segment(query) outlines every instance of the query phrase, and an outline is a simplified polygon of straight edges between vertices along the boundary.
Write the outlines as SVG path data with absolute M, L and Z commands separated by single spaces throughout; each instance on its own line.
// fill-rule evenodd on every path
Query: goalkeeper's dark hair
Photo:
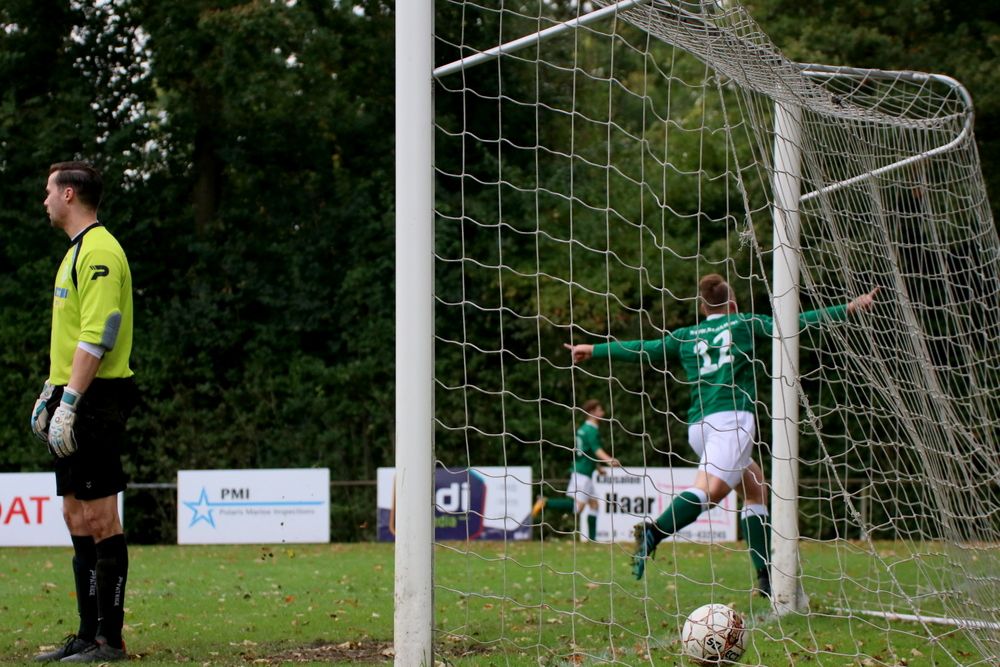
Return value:
M 589 399 L 581 405 L 581 409 L 589 415 L 593 414 L 594 410 L 602 405 L 599 400 L 593 399 Z
M 82 204 L 96 211 L 101 203 L 103 192 L 103 180 L 99 171 L 90 163 L 83 161 L 68 161 L 52 164 L 49 169 L 49 175 L 56 173 L 55 183 L 61 190 L 71 186 Z
M 706 275 L 700 280 L 699 287 L 699 293 L 702 304 L 710 311 L 717 311 L 725 309 L 728 303 L 734 299 L 734 294 L 730 286 L 721 275 L 714 273 Z

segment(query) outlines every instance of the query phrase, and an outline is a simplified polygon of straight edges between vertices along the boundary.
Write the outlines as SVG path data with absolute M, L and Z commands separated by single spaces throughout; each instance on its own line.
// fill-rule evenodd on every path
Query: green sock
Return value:
M 546 509 L 553 509 L 565 513 L 572 513 L 575 508 L 575 502 L 572 498 L 566 497 L 559 497 L 557 498 L 547 498 L 545 505 Z
M 749 515 L 741 520 L 744 537 L 748 545 L 751 560 L 755 572 L 759 572 L 763 568 L 767 567 L 767 563 L 770 553 L 770 532 L 767 516 Z
M 588 536 L 591 541 L 596 541 L 597 523 L 597 516 L 592 514 L 587 516 L 588 526 Z
M 656 519 L 655 524 L 659 530 L 654 532 L 657 544 L 664 538 L 671 535 L 695 521 L 704 509 L 700 498 L 695 494 L 689 491 L 685 491 L 675 497 L 669 507 Z

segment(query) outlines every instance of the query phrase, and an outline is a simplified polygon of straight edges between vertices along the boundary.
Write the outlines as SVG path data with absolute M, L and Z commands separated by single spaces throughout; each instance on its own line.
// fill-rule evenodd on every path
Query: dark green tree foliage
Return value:
M 360 11 L 323 2 L 137 2 L 123 3 L 72 10 L 69 2 L 5 4 L 0 21 L 17 29 L 0 32 L 0 64 L 5 84 L 0 129 L 4 148 L 4 272 L 0 281 L 5 316 L 0 331 L 6 387 L 0 436 L 0 464 L 4 470 L 46 469 L 47 453 L 25 431 L 27 410 L 46 375 L 51 275 L 67 243 L 48 227 L 41 204 L 48 163 L 74 156 L 92 159 L 104 169 L 109 187 L 101 218 L 121 239 L 133 267 L 137 317 L 133 362 L 144 397 L 130 425 L 130 472 L 136 481 L 171 481 L 180 468 L 328 466 L 334 479 L 374 478 L 375 468 L 392 459 L 392 48 L 392 15 L 380 2 L 353 3 Z M 341 515 L 338 538 L 348 539 L 369 515 L 373 499 L 352 502 L 362 519 Z M 143 538 L 160 539 L 152 524 Z
M 730 151 L 749 149 L 706 134 L 727 124 L 717 90 L 705 65 L 663 43 L 653 43 L 651 56 L 643 56 L 647 36 L 620 25 L 620 39 L 584 31 L 546 42 L 543 62 L 508 58 L 476 66 L 472 93 L 465 92 L 463 73 L 440 79 L 434 104 L 439 130 L 436 136 L 438 288 L 437 333 L 437 457 L 448 465 L 530 463 L 549 480 L 565 476 L 571 455 L 575 416 L 564 408 L 594 395 L 615 409 L 610 441 L 621 444 L 616 454 L 628 462 L 668 463 L 675 454 L 687 455 L 685 418 L 687 389 L 656 368 L 616 365 L 613 383 L 571 369 L 563 344 L 572 340 L 598 342 L 603 336 L 652 338 L 695 319 L 693 295 L 699 274 L 715 270 L 744 278 L 741 296 L 749 303 L 750 255 L 740 244 L 738 229 L 746 213 L 726 196 L 734 180 Z M 465 13 L 444 5 L 435 17 L 439 34 L 462 35 L 464 44 L 484 49 L 499 28 L 495 12 Z M 539 7 L 526 1 L 511 7 L 502 24 L 504 35 L 524 34 L 539 28 L 532 16 Z M 458 59 L 455 45 L 438 43 L 438 65 Z
M 103 3 L 62 0 L 8 0 L 0 5 L 0 305 L 0 368 L 5 389 L 0 395 L 0 471 L 46 470 L 49 456 L 27 433 L 27 412 L 46 375 L 51 283 L 67 240 L 49 227 L 41 205 L 47 166 L 70 156 L 93 159 L 107 174 L 108 192 L 101 218 L 120 237 L 130 258 L 136 291 L 135 367 L 144 398 L 130 425 L 129 470 L 136 481 L 170 481 L 181 468 L 329 466 L 335 479 L 373 479 L 376 466 L 392 464 L 393 362 L 393 313 L 393 16 L 385 2 L 144 0 Z M 436 84 L 437 151 L 437 455 L 447 465 L 531 464 L 551 479 L 564 474 L 573 423 L 563 405 L 591 396 L 615 401 L 614 452 L 628 463 L 668 463 L 674 453 L 689 457 L 683 421 L 688 390 L 657 367 L 622 368 L 613 384 L 569 369 L 562 343 L 612 334 L 619 338 L 649 337 L 693 321 L 696 277 L 712 269 L 732 276 L 745 309 L 767 311 L 759 263 L 740 242 L 741 225 L 752 224 L 765 246 L 770 236 L 768 213 L 731 204 L 732 154 L 748 155 L 738 131 L 726 143 L 697 129 L 723 127 L 727 112 L 697 96 L 699 85 L 713 76 L 701 63 L 665 44 L 654 45 L 650 59 L 637 55 L 645 37 L 626 28 L 626 41 L 611 42 L 587 31 L 546 44 L 546 59 L 565 67 L 537 66 L 510 58 L 475 69 L 477 95 L 460 95 L 462 74 Z M 951 4 L 938 0 L 880 3 L 854 1 L 805 6 L 781 0 L 753 0 L 751 10 L 778 46 L 796 60 L 946 72 L 967 84 L 977 103 L 977 132 L 991 195 L 997 197 L 1000 94 L 992 84 L 1000 57 L 1000 40 L 989 2 Z M 462 16 L 450 3 L 437 3 L 437 31 L 478 50 L 495 46 L 498 12 Z M 170 541 L 173 515 L 168 497 L 130 500 L 131 531 L 141 539 Z M 375 498 L 354 494 L 334 508 L 334 539 L 357 538 Z M 521 2 L 504 19 L 505 40 L 538 30 L 539 2 Z M 601 82 L 612 56 L 630 91 L 646 90 L 646 102 L 611 85 L 572 86 L 574 77 Z M 436 42 L 438 65 L 461 55 L 456 44 Z M 670 105 L 677 120 L 667 135 L 652 120 Z M 661 76 L 659 67 L 691 85 L 643 86 Z M 575 3 L 544 3 L 544 11 L 576 15 Z M 656 149 L 669 141 L 671 164 L 665 168 Z M 606 116 L 614 108 L 617 126 L 583 122 Z M 760 350 L 764 379 L 770 350 Z M 594 167 L 611 159 L 617 170 Z
M 0 111 L 3 183 L 2 234 L 3 273 L 0 282 L 3 316 L 0 322 L 0 345 L 5 389 L 0 398 L 6 419 L 0 423 L 0 460 L 10 469 L 42 467 L 49 457 L 40 444 L 24 437 L 24 406 L 32 402 L 48 372 L 49 307 L 54 271 L 66 248 L 66 238 L 50 230 L 42 203 L 49 163 L 75 156 L 88 156 L 101 166 L 112 186 L 106 206 L 128 221 L 131 212 L 123 205 L 127 168 L 135 166 L 136 149 L 150 136 L 141 109 L 148 87 L 132 50 L 137 36 L 124 10 L 118 23 L 111 21 L 107 8 L 73 11 L 63 2 L 12 2 L 0 9 L 0 81 L 4 81 Z M 126 242 L 145 225 L 141 219 L 135 228 L 123 224 L 120 233 Z

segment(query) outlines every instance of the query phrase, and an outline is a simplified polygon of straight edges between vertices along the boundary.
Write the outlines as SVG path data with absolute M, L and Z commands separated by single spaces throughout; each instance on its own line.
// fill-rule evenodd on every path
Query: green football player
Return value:
M 687 416 L 689 444 L 699 457 L 699 470 L 693 486 L 679 494 L 655 521 L 636 526 L 636 549 L 631 562 L 635 578 L 642 579 L 646 563 L 662 540 L 694 522 L 700 514 L 735 490 L 743 500 L 741 522 L 761 594 L 770 597 L 768 499 L 761 469 L 752 457 L 756 428 L 754 408 L 757 394 L 754 375 L 755 341 L 772 336 L 773 318 L 763 315 L 739 313 L 734 291 L 720 274 L 709 274 L 699 282 L 700 309 L 705 318 L 697 324 L 670 332 L 662 339 L 567 345 L 575 364 L 593 358 L 610 358 L 617 361 L 642 362 L 653 358 L 679 362 L 693 391 Z M 872 307 L 878 288 L 843 305 L 804 312 L 799 317 L 800 327 L 804 329 L 844 320 L 857 311 Z
M 580 409 L 586 414 L 586 419 L 576 431 L 575 440 L 574 460 L 570 472 L 570 480 L 564 498 L 547 498 L 540 495 L 532 509 L 532 517 L 536 517 L 546 508 L 569 514 L 574 511 L 578 519 L 587 506 L 591 510 L 587 517 L 588 521 L 588 538 L 592 541 L 596 540 L 598 502 L 593 477 L 601 463 L 614 468 L 621 464 L 603 449 L 599 429 L 600 420 L 605 416 L 603 406 L 595 398 L 584 402 Z

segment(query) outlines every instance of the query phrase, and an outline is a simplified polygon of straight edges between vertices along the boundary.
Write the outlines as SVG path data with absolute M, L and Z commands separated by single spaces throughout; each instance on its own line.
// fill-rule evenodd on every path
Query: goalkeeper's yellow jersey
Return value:
M 115 238 L 98 222 L 80 233 L 74 240 L 63 259 L 55 280 L 51 337 L 49 382 L 55 385 L 66 385 L 70 379 L 73 357 L 79 343 L 84 342 L 103 347 L 105 352 L 97 373 L 97 378 L 122 378 L 134 375 L 129 366 L 133 332 L 132 278 L 125 253 Z

